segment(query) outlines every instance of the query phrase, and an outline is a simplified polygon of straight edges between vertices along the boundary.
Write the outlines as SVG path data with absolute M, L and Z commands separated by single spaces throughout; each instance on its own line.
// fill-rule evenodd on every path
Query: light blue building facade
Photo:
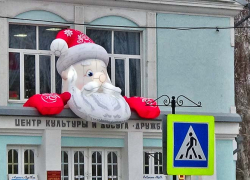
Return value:
M 176 107 L 176 113 L 211 115 L 215 117 L 215 174 L 211 176 L 192 176 L 191 180 L 236 180 L 236 156 L 232 153 L 237 147 L 235 140 L 239 130 L 240 116 L 236 114 L 234 95 L 234 29 L 230 28 L 234 23 L 234 17 L 243 8 L 231 0 L 205 1 L 171 1 L 167 0 L 159 1 L 150 0 L 144 1 L 113 1 L 109 0 L 91 1 L 86 0 L 58 1 L 4 1 L 0 2 L 0 64 L 0 82 L 1 86 L 0 99 L 0 179 L 9 179 L 11 174 L 33 174 L 40 180 L 47 180 L 47 171 L 61 171 L 61 180 L 88 180 L 92 179 L 101 180 L 139 180 L 160 175 L 166 180 L 176 179 L 175 177 L 163 175 L 162 158 L 162 121 L 171 111 L 171 107 L 161 107 L 161 115 L 155 119 L 141 119 L 134 111 L 127 123 L 115 125 L 104 125 L 85 121 L 78 118 L 67 108 L 60 114 L 52 117 L 42 116 L 33 108 L 22 108 L 23 103 L 33 94 L 55 92 L 60 93 L 60 78 L 56 72 L 55 64 L 58 59 L 49 51 L 49 46 L 59 29 L 73 28 L 84 32 L 108 51 L 110 58 L 110 78 L 114 85 L 121 87 L 124 91 L 123 95 L 148 97 L 155 99 L 162 95 L 175 96 L 184 95 L 196 103 L 201 102 L 202 107 L 196 108 Z M 47 79 L 43 80 L 43 74 L 49 74 Z M 159 99 L 158 103 L 162 104 L 164 99 Z M 129 63 L 136 62 L 134 66 Z

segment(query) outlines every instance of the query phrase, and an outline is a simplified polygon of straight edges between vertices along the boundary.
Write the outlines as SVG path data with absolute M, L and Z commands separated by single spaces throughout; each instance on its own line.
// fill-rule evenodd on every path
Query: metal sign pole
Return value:
M 175 101 L 175 96 L 172 96 L 172 100 L 170 102 L 170 99 L 168 95 L 163 95 L 154 100 L 154 102 L 158 102 L 159 99 L 163 97 L 166 98 L 163 102 L 163 105 L 159 105 L 159 104 L 156 106 L 171 106 L 172 110 L 172 114 L 175 114 L 175 110 L 176 106 L 181 107 L 202 107 L 201 104 L 201 102 L 196 103 L 185 96 L 183 95 L 179 95 Z M 195 105 L 187 106 L 183 105 L 183 100 L 178 98 L 185 98 L 183 99 L 187 100 L 193 104 Z M 152 106 L 152 102 L 148 101 L 146 101 L 146 106 Z M 163 145 L 164 147 L 167 143 L 166 144 L 167 139 L 163 138 Z M 191 176 L 186 176 L 185 180 L 191 180 Z M 164 120 L 163 125 L 164 128 L 166 128 L 166 120 Z M 173 180 L 177 180 L 177 176 L 175 175 L 173 175 Z M 166 162 L 163 161 L 163 166 L 166 167 Z M 163 154 L 163 160 L 165 160 L 165 156 L 167 155 Z M 170 176 L 168 176 L 167 179 L 170 180 Z M 164 137 L 167 134 L 163 134 Z M 166 151 L 167 151 L 167 148 L 165 147 Z
M 171 105 L 172 110 L 172 114 L 175 114 L 175 109 L 176 105 L 175 96 L 172 96 Z M 177 176 L 175 175 L 173 175 L 173 180 L 177 180 Z

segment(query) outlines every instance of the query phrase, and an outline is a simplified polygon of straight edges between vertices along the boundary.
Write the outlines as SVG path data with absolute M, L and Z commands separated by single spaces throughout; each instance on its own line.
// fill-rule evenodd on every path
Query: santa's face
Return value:
M 83 86 L 93 81 L 99 84 L 100 87 L 104 82 L 111 83 L 107 73 L 107 69 L 106 65 L 103 61 L 94 59 L 89 59 L 91 60 L 87 60 L 79 62 L 73 65 L 72 66 L 77 74 L 77 78 L 75 84 L 76 87 L 80 90 L 82 90 Z M 68 91 L 68 81 L 67 83 L 68 73 L 70 68 L 69 68 L 65 71 L 63 71 L 61 75 L 63 80 L 63 89 L 62 87 L 63 92 Z
M 67 73 L 67 77 L 68 89 L 67 91 L 71 93 L 71 98 L 68 102 L 69 106 L 74 113 L 80 117 L 87 120 L 100 122 L 105 123 L 110 122 L 108 123 L 114 122 L 114 123 L 126 121 L 130 116 L 131 112 L 129 107 L 125 100 L 121 95 L 121 91 L 120 88 L 116 87 L 111 84 L 107 73 L 105 64 L 98 60 L 88 60 L 81 63 L 76 66 L 75 65 L 70 67 Z
M 100 87 L 103 83 L 107 82 L 111 83 L 109 82 L 107 76 L 108 76 L 105 63 L 103 61 L 97 60 L 85 60 L 87 61 L 83 61 L 81 64 L 83 67 L 83 73 L 82 77 L 80 81 L 83 83 L 82 85 L 85 85 L 90 82 L 93 81 L 97 82 L 99 85 Z M 81 90 L 83 86 L 80 86 L 79 90 L 80 88 Z

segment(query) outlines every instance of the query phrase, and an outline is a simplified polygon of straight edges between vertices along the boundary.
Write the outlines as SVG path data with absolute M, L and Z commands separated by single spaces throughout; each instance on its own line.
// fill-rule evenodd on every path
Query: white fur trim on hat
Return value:
M 61 72 L 69 68 L 70 66 L 82 61 L 90 59 L 95 59 L 102 60 L 108 67 L 109 59 L 108 54 L 106 50 L 101 46 L 93 43 L 86 43 L 82 44 L 76 45 L 68 49 L 67 52 L 62 54 L 59 58 L 57 62 L 57 70 L 59 74 L 63 73 Z

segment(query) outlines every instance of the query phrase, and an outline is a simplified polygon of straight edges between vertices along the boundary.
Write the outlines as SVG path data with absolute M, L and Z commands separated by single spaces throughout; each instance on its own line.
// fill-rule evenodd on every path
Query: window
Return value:
M 7 164 L 8 168 L 8 174 L 35 174 L 35 167 L 36 155 L 35 157 L 36 152 L 36 148 L 34 147 L 24 147 L 19 146 L 15 147 L 8 147 L 8 154 L 7 152 L 8 160 Z
M 108 73 L 111 80 L 114 85 L 121 88 L 122 92 L 122 95 L 131 96 L 129 97 L 136 96 L 141 96 L 141 85 L 142 87 L 141 78 L 142 73 L 141 69 L 142 67 L 141 58 L 142 60 L 141 51 L 141 33 L 133 31 L 119 31 L 107 30 L 91 29 L 87 29 L 86 34 L 96 43 L 102 46 L 106 49 L 109 54 L 110 60 L 108 67 Z
M 118 150 L 110 149 L 94 149 L 90 148 L 86 149 L 74 149 L 68 148 L 70 149 L 63 149 L 61 159 L 62 167 L 61 172 L 61 180 L 120 180 L 120 161 L 119 163 L 120 151 Z
M 50 50 L 50 44 L 55 38 L 58 31 L 65 28 L 65 27 L 38 26 L 32 25 L 9 24 L 9 100 L 19 100 L 23 101 L 28 98 L 35 94 L 42 93 L 48 93 L 55 92 L 60 93 L 61 89 L 61 79 L 55 68 L 57 59 L 54 55 L 51 55 Z
M 147 150 L 146 151 L 145 149 L 143 158 L 144 162 L 144 166 L 143 168 L 144 174 L 163 174 L 162 163 L 162 152 L 158 150 L 150 149 Z

